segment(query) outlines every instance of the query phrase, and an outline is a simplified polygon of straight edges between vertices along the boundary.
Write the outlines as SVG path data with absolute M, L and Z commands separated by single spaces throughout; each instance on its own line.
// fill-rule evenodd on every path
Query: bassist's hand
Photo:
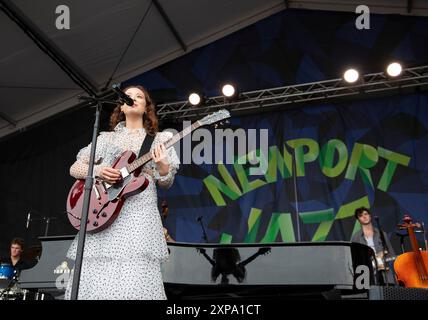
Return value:
M 110 184 L 113 184 L 117 182 L 121 179 L 121 176 L 120 171 L 111 167 L 101 167 L 98 174 L 99 178 L 106 182 Z

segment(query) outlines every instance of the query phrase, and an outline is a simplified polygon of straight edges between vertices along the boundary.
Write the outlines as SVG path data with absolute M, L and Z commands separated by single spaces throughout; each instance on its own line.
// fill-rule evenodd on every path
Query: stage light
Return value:
M 355 83 L 359 78 L 359 74 L 357 70 L 353 69 L 347 69 L 343 75 L 344 80 L 349 83 Z
M 394 78 L 399 76 L 402 72 L 402 67 L 400 63 L 395 62 L 388 64 L 386 71 L 387 75 Z
M 197 93 L 191 93 L 189 96 L 188 100 L 192 105 L 196 105 L 195 106 L 200 104 L 202 100 L 201 96 Z
M 224 96 L 229 98 L 235 95 L 236 91 L 234 86 L 230 84 L 225 84 L 222 88 L 222 92 Z

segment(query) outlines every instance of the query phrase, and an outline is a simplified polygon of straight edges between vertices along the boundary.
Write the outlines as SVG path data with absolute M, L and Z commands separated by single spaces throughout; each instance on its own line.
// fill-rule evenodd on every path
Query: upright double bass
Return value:
M 407 229 L 408 234 L 411 242 L 412 251 L 404 253 L 398 256 L 394 263 L 394 268 L 398 283 L 404 287 L 419 288 L 428 288 L 428 252 L 420 250 L 415 234 L 415 228 L 420 228 L 420 223 L 413 223 L 412 219 L 409 215 L 405 215 L 403 219 L 404 223 L 397 226 L 401 229 Z

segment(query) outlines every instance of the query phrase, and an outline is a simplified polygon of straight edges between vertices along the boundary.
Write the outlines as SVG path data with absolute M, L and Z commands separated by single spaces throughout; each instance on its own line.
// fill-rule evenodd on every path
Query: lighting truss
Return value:
M 206 98 L 204 105 L 200 106 L 193 106 L 187 101 L 182 101 L 157 105 L 159 119 L 164 120 L 185 120 L 211 113 L 221 108 L 226 108 L 232 112 L 248 111 L 258 109 L 261 111 L 265 111 L 272 107 L 276 106 L 299 103 L 310 102 L 319 100 L 373 93 L 378 93 L 428 85 L 428 66 L 420 66 L 412 68 L 404 68 L 401 76 L 395 79 L 388 78 L 384 72 L 368 74 L 364 75 L 358 84 L 350 85 L 346 83 L 343 79 L 335 79 L 302 84 L 253 91 L 240 93 L 239 98 L 234 101 L 227 101 L 224 96 L 219 96 Z

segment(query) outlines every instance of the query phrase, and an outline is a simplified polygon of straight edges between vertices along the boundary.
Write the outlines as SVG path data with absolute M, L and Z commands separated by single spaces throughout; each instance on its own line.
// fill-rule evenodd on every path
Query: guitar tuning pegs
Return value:
M 227 120 L 223 120 L 223 121 L 218 122 L 214 124 L 214 126 L 216 129 L 222 127 L 223 127 L 227 125 L 231 123 Z

